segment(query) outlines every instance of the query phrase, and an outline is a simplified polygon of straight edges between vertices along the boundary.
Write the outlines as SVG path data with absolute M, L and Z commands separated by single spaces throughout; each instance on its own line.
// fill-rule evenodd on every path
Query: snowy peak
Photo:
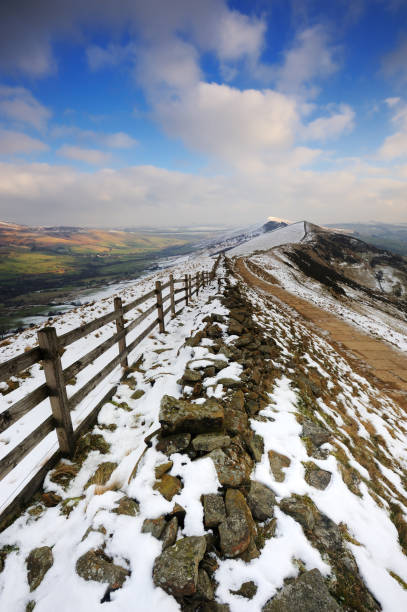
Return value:
M 302 221 L 288 225 L 280 226 L 272 231 L 268 231 L 231 249 L 226 253 L 228 257 L 246 255 L 250 255 L 257 251 L 265 251 L 284 244 L 297 243 L 304 239 L 308 231 L 307 226 L 307 222 Z

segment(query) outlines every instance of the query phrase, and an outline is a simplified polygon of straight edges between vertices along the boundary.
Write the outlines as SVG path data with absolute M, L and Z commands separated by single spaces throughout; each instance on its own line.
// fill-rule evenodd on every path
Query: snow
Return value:
M 237 246 L 226 252 L 227 257 L 246 255 L 259 251 L 268 250 L 274 247 L 289 243 L 297 243 L 304 239 L 306 232 L 305 222 L 301 221 L 273 231 L 264 233 L 242 244 Z

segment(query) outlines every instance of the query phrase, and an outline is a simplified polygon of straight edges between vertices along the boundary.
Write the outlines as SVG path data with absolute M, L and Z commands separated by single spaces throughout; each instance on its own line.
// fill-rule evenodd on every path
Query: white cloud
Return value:
M 387 161 L 399 158 L 407 157 L 407 104 L 403 103 L 399 100 L 396 106 L 396 110 L 392 118 L 392 123 L 396 126 L 397 131 L 386 138 L 379 150 L 378 154 L 380 158 Z
M 24 153 L 39 152 L 47 150 L 48 146 L 40 140 L 31 137 L 23 133 L 9 130 L 0 129 L 0 155 L 11 155 Z
M 385 99 L 385 103 L 391 108 L 395 106 L 401 101 L 400 97 L 390 97 Z
M 68 138 L 83 143 L 87 143 L 92 142 L 104 147 L 118 149 L 127 149 L 132 148 L 138 145 L 138 140 L 123 132 L 109 133 L 98 132 L 91 130 L 86 130 L 76 127 L 78 126 L 60 125 L 55 125 L 51 131 L 51 136 L 54 138 Z
M 32 94 L 26 89 L 22 87 L 18 87 L 0 86 L 0 115 L 7 119 L 30 125 L 38 130 L 43 130 L 46 126 L 48 121 L 51 116 L 51 111 L 36 100 Z
M 225 10 L 218 19 L 214 43 L 214 47 L 221 60 L 226 61 L 233 61 L 246 56 L 257 59 L 262 49 L 266 27 L 265 21 L 258 19 L 254 19 L 236 11 Z
M 127 59 L 132 57 L 135 52 L 135 45 L 129 44 L 124 46 L 117 44 L 111 43 L 105 48 L 94 44 L 90 45 L 86 48 L 86 54 L 88 65 L 93 72 L 107 67 L 110 68 L 118 65 Z
M 305 126 L 302 133 L 305 140 L 316 140 L 322 142 L 339 136 L 343 133 L 352 129 L 354 125 L 355 112 L 347 105 L 343 104 L 339 106 L 339 112 L 335 113 L 328 117 L 319 117 Z
M 103 165 L 107 163 L 110 159 L 111 155 L 107 153 L 94 149 L 87 149 L 75 146 L 64 145 L 57 151 L 58 155 L 62 156 L 69 159 L 82 162 L 93 165 Z
M 339 67 L 336 57 L 338 53 L 338 49 L 331 45 L 327 31 L 320 25 L 316 25 L 299 32 L 291 48 L 285 52 L 283 64 L 277 72 L 277 87 L 281 91 L 298 94 L 304 93 L 304 87 L 307 91 L 307 95 L 312 94 L 313 80 L 327 77 L 337 71 Z
M 402 39 L 396 48 L 396 49 L 385 56 L 382 61 L 382 72 L 389 78 L 394 78 L 402 84 L 407 83 L 407 64 L 406 60 L 407 56 L 407 38 Z

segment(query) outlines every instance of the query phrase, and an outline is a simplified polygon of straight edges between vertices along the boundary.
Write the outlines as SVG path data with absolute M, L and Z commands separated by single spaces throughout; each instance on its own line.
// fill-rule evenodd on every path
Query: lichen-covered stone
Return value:
M 255 595 L 257 592 L 257 586 L 254 581 L 247 581 L 249 582 L 244 582 L 239 589 L 235 591 L 231 590 L 231 593 L 237 595 L 244 597 L 248 599 L 252 599 Z
M 52 549 L 46 545 L 32 550 L 29 554 L 26 560 L 27 568 L 27 578 L 30 589 L 31 592 L 39 586 L 48 570 L 52 567 L 54 559 L 53 558 Z
M 320 490 L 325 490 L 329 484 L 332 476 L 331 472 L 319 468 L 316 464 L 310 462 L 306 464 L 305 481 L 310 485 Z
M 102 462 L 98 467 L 95 472 L 87 482 L 84 487 L 86 490 L 89 486 L 94 485 L 102 485 L 106 484 L 113 472 L 117 468 L 117 463 L 113 462 Z
M 270 467 L 274 477 L 277 482 L 283 482 L 285 479 L 285 473 L 282 468 L 290 467 L 291 461 L 288 457 L 273 450 L 270 450 L 268 454 L 269 458 Z
M 167 462 L 159 465 L 155 467 L 155 474 L 156 480 L 160 478 L 171 469 L 173 465 L 173 461 L 169 461 Z
M 168 548 L 160 555 L 155 559 L 153 570 L 153 581 L 156 586 L 160 587 L 168 593 L 178 598 L 194 595 L 197 589 L 198 573 L 198 566 L 205 553 L 206 547 L 206 540 L 204 536 L 193 536 L 180 539 L 172 546 Z
M 166 525 L 163 533 L 161 538 L 163 542 L 163 550 L 164 550 L 171 546 L 175 543 L 177 537 L 178 527 L 178 520 L 175 515 Z
M 314 510 L 314 505 L 308 501 L 308 498 L 293 494 L 291 497 L 282 499 L 280 503 L 280 509 L 291 516 L 300 523 L 304 530 L 312 531 L 314 529 L 316 522 L 316 514 Z
M 210 399 L 202 404 L 196 404 L 183 400 L 164 395 L 161 401 L 159 418 L 163 433 L 171 434 L 188 432 L 189 433 L 206 433 L 210 431 L 218 431 L 223 428 L 224 416 L 223 408 L 215 399 Z
M 141 531 L 143 533 L 151 533 L 156 539 L 160 539 L 166 527 L 167 523 L 164 517 L 162 516 L 155 519 L 145 519 L 142 526 Z
M 230 408 L 226 411 L 225 418 L 225 429 L 232 435 L 243 435 L 248 432 L 249 425 L 248 422 L 248 418 L 246 412 L 241 410 L 235 410 Z
M 253 462 L 247 453 L 235 444 L 231 444 L 231 446 L 225 449 L 216 449 L 209 454 L 214 463 L 218 478 L 221 485 L 229 487 L 238 487 L 249 481 L 251 471 L 253 467 Z
M 227 518 L 219 526 L 220 547 L 225 557 L 235 557 L 243 553 L 248 547 L 255 533 L 255 528 L 251 513 L 241 492 L 235 489 L 228 489 L 226 495 L 225 502 Z
M 191 433 L 182 433 L 169 436 L 161 437 L 158 442 L 156 447 L 158 451 L 162 452 L 168 456 L 174 453 L 182 452 L 189 446 L 191 439 Z
M 220 448 L 224 448 L 230 445 L 231 440 L 229 436 L 224 434 L 218 433 L 208 433 L 206 434 L 200 434 L 192 440 L 192 446 L 196 451 L 203 452 L 210 452 L 215 449 Z
M 230 399 L 230 406 L 233 410 L 237 410 L 242 411 L 244 410 L 245 402 L 245 400 L 243 390 L 239 389 L 235 391 Z
M 200 568 L 198 570 L 198 577 L 196 595 L 200 600 L 211 601 L 214 599 L 214 589 L 210 579 L 207 573 L 204 569 Z
M 329 442 L 331 438 L 331 433 L 327 430 L 307 419 L 303 421 L 302 437 L 309 438 L 314 445 L 318 447 L 325 443 Z
M 193 384 L 202 380 L 202 374 L 197 370 L 186 368 L 182 377 L 182 382 L 185 383 L 189 383 L 187 384 L 193 383 Z
M 168 501 L 171 501 L 174 496 L 179 493 L 182 487 L 181 482 L 179 478 L 166 474 L 165 474 L 158 480 L 157 480 L 153 487 L 154 489 L 159 491 Z
M 250 430 L 248 434 L 244 438 L 247 447 L 254 460 L 257 462 L 261 461 L 264 450 L 264 440 L 260 435 L 256 434 Z
M 224 501 L 222 496 L 217 494 L 208 494 L 203 496 L 204 518 L 204 524 L 207 529 L 212 529 L 218 525 L 226 519 L 226 513 Z
M 95 451 L 99 451 L 102 455 L 108 453 L 110 449 L 110 444 L 106 442 L 104 438 L 101 434 L 87 433 L 79 438 L 75 449 L 74 460 L 76 462 L 82 463 L 86 459 L 90 452 Z
M 88 581 L 94 581 L 102 583 L 107 583 L 111 586 L 118 588 L 122 586 L 126 578 L 130 573 L 128 570 L 121 566 L 114 564 L 110 558 L 102 551 L 92 549 L 80 557 L 76 563 L 76 571 L 79 576 Z
M 317 568 L 304 573 L 293 582 L 285 587 L 263 607 L 262 612 L 326 612 L 340 612 L 342 608 L 337 603 L 330 594 L 322 576 Z
M 264 521 L 274 516 L 274 506 L 276 502 L 275 496 L 272 490 L 262 483 L 255 481 L 251 481 L 249 491 L 247 497 L 247 502 L 254 518 L 260 521 Z
M 124 495 L 118 502 L 118 507 L 113 510 L 114 513 L 121 515 L 126 515 L 134 517 L 138 514 L 139 510 L 139 504 L 134 500 Z

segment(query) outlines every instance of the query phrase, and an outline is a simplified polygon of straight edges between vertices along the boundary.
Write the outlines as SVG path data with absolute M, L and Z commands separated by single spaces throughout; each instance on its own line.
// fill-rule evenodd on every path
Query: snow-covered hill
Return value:
M 276 229 L 273 231 L 261 234 L 227 251 L 226 255 L 229 257 L 252 254 L 256 251 L 261 251 L 270 249 L 283 244 L 296 243 L 304 239 L 306 235 L 306 222 L 302 221 L 280 228 Z

